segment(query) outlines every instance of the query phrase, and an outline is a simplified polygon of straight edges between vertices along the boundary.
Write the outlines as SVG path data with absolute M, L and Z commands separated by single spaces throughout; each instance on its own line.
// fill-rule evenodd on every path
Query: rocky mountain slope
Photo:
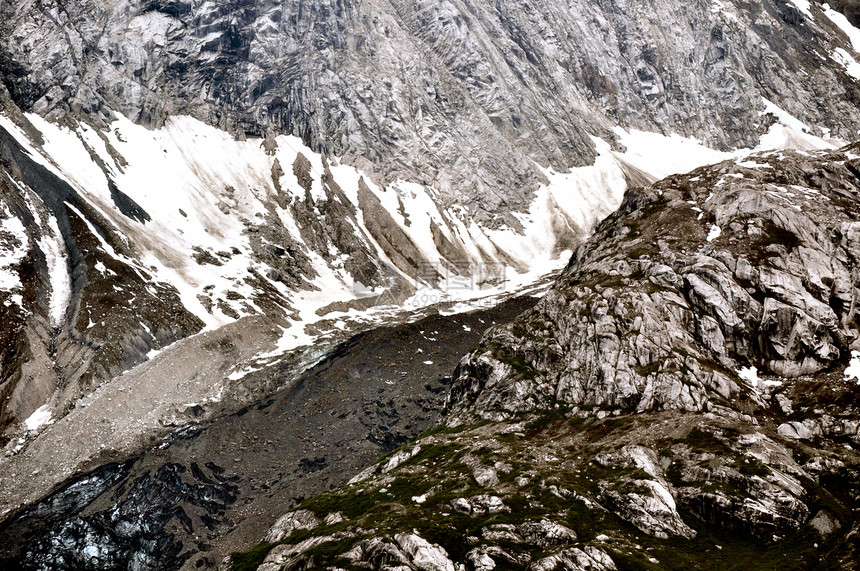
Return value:
M 157 377 L 144 389 L 165 392 L 176 384 L 203 389 L 178 398 L 204 403 L 201 420 L 244 402 L 221 405 L 217 395 L 239 394 L 228 386 L 282 354 L 304 347 L 313 353 L 366 327 L 401 320 L 429 305 L 508 293 L 537 280 L 601 216 L 610 211 L 629 174 L 640 172 L 607 148 L 596 165 L 556 176 L 557 187 L 544 189 L 525 224 L 535 232 L 484 229 L 439 208 L 430 189 L 409 182 L 380 188 L 356 170 L 314 153 L 294 138 L 284 136 L 241 141 L 190 118 L 175 118 L 161 130 L 150 131 L 119 118 L 106 133 L 79 122 L 68 128 L 22 112 L 7 98 L 0 124 L 3 141 L 0 178 L 3 223 L 0 295 L 4 315 L 0 418 L 6 454 L 19 452 L 19 439 L 32 440 L 47 422 L 60 420 L 87 397 L 132 368 L 146 366 L 168 346 L 194 360 L 197 342 L 176 343 L 194 334 L 221 332 L 243 351 L 228 353 L 224 366 L 204 362 L 202 368 L 215 368 L 212 384 L 201 385 L 191 368 L 168 369 L 170 378 Z M 678 141 L 676 148 L 694 149 L 697 163 L 715 154 L 688 141 Z M 141 418 L 151 412 L 144 408 L 127 414 Z M 247 387 L 257 396 L 268 387 Z
M 286 507 L 343 483 L 379 457 L 409 441 L 437 422 L 458 356 L 476 344 L 486 326 L 509 321 L 538 300 L 527 295 L 480 311 L 453 315 L 432 315 L 412 323 L 372 329 L 339 345 L 306 372 L 296 375 L 296 363 L 286 358 L 250 375 L 246 382 L 268 386 L 296 376 L 295 381 L 234 412 L 208 422 L 194 422 L 202 413 L 202 405 L 182 402 L 171 433 L 130 454 L 114 450 L 106 456 L 111 460 L 94 469 L 85 467 L 71 477 L 61 474 L 56 492 L 24 508 L 0 525 L 0 569 L 102 570 L 106 568 L 197 569 L 214 567 L 232 551 L 254 545 Z M 34 490 L 45 489 L 40 479 L 58 474 L 56 468 L 89 442 L 113 445 L 112 433 L 120 430 L 116 421 L 88 427 L 88 439 L 61 437 L 66 444 L 49 466 L 26 454 L 15 455 L 17 473 L 31 474 L 4 491 L 4 499 L 21 501 Z M 50 427 L 52 431 L 72 432 L 74 414 Z M 112 393 L 112 405 L 122 406 L 126 391 Z
M 510 324 L 491 328 L 457 367 L 444 420 L 435 430 L 392 454 L 339 490 L 310 499 L 279 520 L 256 550 L 232 556 L 233 569 L 368 568 L 453 569 L 686 569 L 753 568 L 760 569 L 853 568 L 858 558 L 860 350 L 857 318 L 860 146 L 833 152 L 770 152 L 722 163 L 627 192 L 621 209 L 599 225 L 593 237 L 581 246 L 549 294 Z
M 721 150 L 755 146 L 770 121 L 760 115 L 762 96 L 808 122 L 849 140 L 860 127 L 856 107 L 860 92 L 851 74 L 852 42 L 818 3 L 757 1 L 748 3 L 702 0 L 682 6 L 658 2 L 513 1 L 439 2 L 308 0 L 286 4 L 278 1 L 141 0 L 31 1 L 5 4 L 2 16 L 5 83 L 20 107 L 57 119 L 75 113 L 110 124 L 112 112 L 119 112 L 140 124 L 158 128 L 172 115 L 187 114 L 238 135 L 293 134 L 303 139 L 313 150 L 344 157 L 385 183 L 401 178 L 439 187 L 445 208 L 453 203 L 512 222 L 509 210 L 523 210 L 545 176 L 533 162 L 559 170 L 591 164 L 597 153 L 590 135 L 612 140 L 615 126 L 693 136 Z
M 60 2 L 31 0 L 0 5 L 0 135 L 2 139 L 2 196 L 6 225 L 2 290 L 6 315 L 0 386 L 0 438 L 7 443 L 51 418 L 61 418 L 89 393 L 181 338 L 262 313 L 286 330 L 277 347 L 292 350 L 343 321 L 360 330 L 367 306 L 413 305 L 514 289 L 554 268 L 595 224 L 617 206 L 628 183 L 643 183 L 728 157 L 723 151 L 744 147 L 830 148 L 859 129 L 856 49 L 860 49 L 860 33 L 842 13 L 822 4 L 757 2 L 752 4 L 710 3 L 687 7 L 553 2 L 537 3 L 268 2 L 116 1 Z
M 314 0 L 29 0 L 0 3 L 0 465 L 0 520 L 9 520 L 94 470 L 107 475 L 180 429 L 229 417 L 289 387 L 322 357 L 362 330 L 415 321 L 436 305 L 453 313 L 506 298 L 561 269 L 584 238 L 621 203 L 626 189 L 762 149 L 834 150 L 860 131 L 860 34 L 853 0 L 831 5 L 803 0 L 704 1 L 682 6 L 658 2 L 503 1 L 433 2 Z M 853 339 L 852 261 L 829 262 L 837 243 L 811 229 L 811 222 L 794 232 L 809 243 L 785 253 L 787 267 L 733 287 L 724 271 L 680 252 L 656 269 L 608 238 L 601 255 L 623 256 L 607 273 L 593 257 L 593 289 L 572 289 L 577 311 L 594 312 L 599 331 L 563 318 L 567 305 L 556 291 L 541 304 L 523 339 L 516 328 L 497 332 L 462 364 L 450 403 L 465 424 L 482 416 L 494 422 L 555 405 L 705 412 L 744 393 L 731 372 L 752 365 L 784 376 L 831 371 Z M 672 286 L 653 300 L 602 298 L 604 289 L 646 278 Z M 761 240 L 743 242 L 755 250 L 781 225 L 779 216 L 759 228 Z M 722 284 L 743 308 L 732 314 L 713 290 Z M 746 272 L 736 250 L 717 260 L 732 272 Z M 714 211 L 713 245 L 731 233 Z M 663 321 L 623 321 L 639 310 L 656 312 Z M 654 339 L 642 350 L 634 339 L 643 327 Z M 655 256 L 666 248 L 641 244 L 642 255 Z M 553 324 L 544 340 L 536 331 L 538 321 Z M 629 230 L 629 240 L 659 228 Z M 709 212 L 701 196 L 694 207 Z

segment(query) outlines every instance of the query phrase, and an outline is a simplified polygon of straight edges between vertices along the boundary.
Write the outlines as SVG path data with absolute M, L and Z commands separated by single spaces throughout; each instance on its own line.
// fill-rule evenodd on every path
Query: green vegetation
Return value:
M 485 419 L 473 424 L 451 427 L 443 424 L 439 424 L 423 432 L 417 439 L 419 442 L 431 436 L 438 435 L 448 435 L 457 434 L 469 430 L 473 430 L 491 422 Z M 401 450 L 413 447 L 415 445 L 411 443 L 397 449 L 397 450 Z M 390 455 L 390 452 L 386 457 Z
M 349 538 L 348 539 L 327 541 L 319 544 L 304 553 L 309 556 L 329 559 L 345 552 L 352 548 L 360 539 L 359 537 Z
M 528 422 L 525 427 L 525 434 L 526 438 L 531 438 L 540 433 L 545 431 L 551 427 L 556 428 L 560 428 L 562 424 L 566 421 L 569 414 L 569 407 L 558 407 L 542 413 L 534 419 Z
M 687 570 L 691 569 L 737 571 L 752 569 L 759 571 L 797 571 L 814 568 L 827 570 L 827 566 L 821 565 L 821 554 L 815 547 L 815 542 L 822 543 L 821 538 L 807 527 L 793 533 L 781 541 L 775 542 L 754 537 L 740 530 L 726 530 L 704 524 L 692 514 L 681 510 L 682 518 L 697 531 L 697 537 L 690 540 L 677 537 L 661 540 L 644 535 L 636 539 L 645 549 L 630 556 L 630 559 L 620 558 L 616 561 L 619 571 L 646 569 Z M 660 562 L 655 566 L 648 566 L 650 562 L 640 554 L 646 550 Z
M 718 527 L 679 507 L 684 521 L 699 533 L 691 540 L 675 537 L 664 540 L 648 536 L 614 514 L 588 506 L 579 498 L 582 494 L 593 499 L 606 487 L 619 493 L 653 493 L 640 481 L 652 479 L 641 468 L 602 466 L 593 461 L 595 453 L 612 451 L 611 439 L 643 426 L 641 417 L 634 415 L 570 418 L 568 409 L 560 408 L 535 416 L 525 424 L 522 435 L 495 433 L 495 445 L 479 437 L 486 431 L 470 431 L 479 426 L 433 429 L 431 443 L 421 443 L 421 451 L 381 480 L 347 487 L 305 500 L 299 507 L 313 510 L 320 517 L 339 511 L 350 520 L 312 530 L 298 530 L 280 543 L 294 544 L 309 538 L 350 530 L 357 533 L 355 537 L 326 541 L 305 552 L 312 568 L 335 565 L 348 570 L 355 567 L 341 555 L 367 536 L 393 539 L 395 534 L 413 530 L 430 542 L 441 545 L 455 561 L 462 562 L 472 546 L 465 538 L 482 536 L 482 530 L 497 524 L 514 524 L 548 518 L 576 531 L 579 546 L 591 544 L 610 553 L 619 570 L 693 569 L 734 570 L 807 569 L 828 552 L 814 547 L 816 542 L 834 551 L 852 548 L 843 540 L 823 540 L 807 526 L 778 543 L 751 535 L 740 522 L 725 521 Z M 668 450 L 681 443 L 695 452 L 715 454 L 718 461 L 735 467 L 745 476 L 766 476 L 770 470 L 767 466 L 727 445 L 741 433 L 727 426 L 696 426 L 681 438 L 659 440 L 657 449 Z M 499 472 L 502 489 L 492 492 L 477 486 L 462 459 L 467 452 L 487 465 L 498 459 L 514 467 L 510 473 Z M 467 515 L 453 510 L 451 500 L 496 492 L 508 508 L 502 512 Z M 837 498 L 813 482 L 803 482 L 810 495 L 805 499 L 813 513 L 822 508 L 847 523 L 852 515 Z M 254 570 L 277 544 L 261 543 L 248 551 L 232 554 L 233 570 Z M 741 481 L 712 480 L 692 483 L 704 491 L 741 499 L 747 496 Z M 548 554 L 530 545 L 505 542 L 495 543 L 515 556 L 527 554 L 536 559 Z M 681 480 L 681 462 L 674 462 L 665 472 L 675 486 L 691 485 Z M 565 460 L 548 463 L 533 451 L 541 447 L 553 450 Z M 847 479 L 827 483 L 830 488 L 856 489 L 857 483 Z M 410 498 L 427 493 L 426 501 L 418 504 Z M 497 557 L 497 569 L 510 568 Z M 527 483 L 513 481 L 520 476 L 527 477 Z M 611 539 L 595 539 L 603 533 Z M 572 459 L 578 469 L 569 469 Z
M 718 438 L 712 433 L 701 429 L 697 427 L 690 431 L 687 436 L 683 441 L 689 445 L 694 452 L 699 453 L 711 452 L 716 453 L 727 453 L 732 451 L 722 440 Z
M 743 252 L 752 264 L 756 266 L 764 264 L 768 262 L 770 258 L 779 257 L 779 252 L 773 249 L 768 250 L 767 247 L 774 244 L 783 246 L 789 252 L 798 247 L 800 243 L 798 236 L 791 232 L 776 226 L 771 220 L 764 220 L 761 235 L 753 237 L 746 245 L 745 251 Z
M 524 356 L 513 352 L 505 350 L 503 351 L 499 350 L 499 351 L 493 353 L 496 359 L 511 366 L 520 378 L 527 380 L 533 379 L 537 376 L 537 372 L 526 360 Z
M 755 476 L 763 477 L 768 475 L 770 473 L 770 469 L 765 466 L 761 461 L 753 457 L 749 457 L 741 461 L 737 462 L 739 471 L 742 475 L 750 477 Z
M 262 542 L 248 551 L 242 552 L 232 552 L 230 556 L 232 567 L 232 571 L 254 571 L 264 560 L 273 547 L 278 545 L 274 543 Z

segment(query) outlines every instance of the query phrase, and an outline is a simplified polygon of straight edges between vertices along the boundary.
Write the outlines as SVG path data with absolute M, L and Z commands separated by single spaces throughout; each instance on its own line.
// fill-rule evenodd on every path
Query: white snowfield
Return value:
M 304 146 L 297 137 L 278 136 L 276 151 L 267 153 L 262 139 L 236 140 L 226 133 L 185 116 L 172 117 L 161 130 L 147 130 L 120 116 L 101 134 L 82 122 L 72 131 L 30 113 L 26 117 L 41 133 L 45 143 L 36 146 L 13 121 L 0 115 L 0 122 L 36 160 L 65 180 L 120 232 L 137 254 L 135 261 L 118 255 L 94 232 L 108 254 L 148 272 L 177 289 L 186 308 L 212 329 L 262 310 L 253 303 L 254 289 L 246 280 L 252 271 L 265 276 L 267 267 L 253 256 L 246 229 L 274 207 L 282 224 L 299 243 L 304 241 L 291 212 L 273 205 L 279 192 L 289 201 L 306 196 L 290 169 L 300 152 L 311 161 L 312 195 L 323 199 L 323 157 Z M 436 300 L 461 302 L 520 290 L 565 265 L 572 252 L 558 246 L 586 236 L 597 222 L 617 208 L 627 186 L 625 174 L 632 167 L 653 180 L 745 154 L 717 152 L 687 138 L 620 129 L 615 131 L 626 152 L 615 152 L 605 140 L 593 139 L 599 154 L 593 165 L 561 173 L 544 168 L 549 184 L 536 191 L 529 210 L 517 215 L 523 228 L 487 228 L 476 222 L 457 204 L 442 209 L 435 189 L 403 180 L 382 188 L 357 169 L 334 160 L 330 161 L 331 174 L 355 208 L 360 227 L 356 230 L 383 262 L 419 291 L 403 307 L 423 305 Z M 449 260 L 481 268 L 489 258 L 502 268 L 503 283 L 477 283 L 474 276 L 451 275 L 447 284 L 425 284 L 398 268 L 367 230 L 358 198 L 361 177 L 384 208 L 430 263 L 443 263 L 444 257 L 435 246 L 431 224 L 453 242 L 462 244 L 468 260 Z M 318 321 L 317 309 L 379 293 L 355 281 L 343 266 L 344 256 L 330 264 L 307 248 L 316 270 L 315 291 L 290 291 L 283 283 L 272 281 L 286 304 L 298 309 L 298 325 Z M 51 318 L 55 325 L 61 321 L 70 293 L 66 254 L 54 221 L 46 221 L 40 246 L 52 269 Z M 833 148 L 833 143 L 812 135 L 810 128 L 765 99 L 763 113 L 773 114 L 778 121 L 763 138 L 760 148 Z M 141 223 L 122 214 L 113 202 L 107 176 L 152 218 Z M 219 266 L 196 263 L 193 249 L 240 252 Z M 290 328 L 294 343 L 285 343 L 283 348 L 312 341 Z M 276 160 L 285 172 L 275 184 L 272 173 Z M 201 293 L 224 304 L 203 307 Z M 241 302 L 228 298 L 228 290 L 244 298 Z M 2 284 L 15 285 L 12 276 L 5 276 Z M 73 212 L 91 227 L 92 223 L 77 211 Z M 91 154 L 107 166 L 103 171 Z M 17 224 L 7 217 L 3 224 Z
M 827 17 L 847 36 L 851 43 L 854 52 L 860 54 L 860 30 L 853 26 L 843 14 L 835 10 L 826 3 L 822 5 L 822 10 Z

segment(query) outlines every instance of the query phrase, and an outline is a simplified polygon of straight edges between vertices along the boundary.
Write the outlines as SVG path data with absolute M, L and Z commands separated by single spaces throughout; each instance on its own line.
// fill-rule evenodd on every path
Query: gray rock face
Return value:
M 270 530 L 266 538 L 266 541 L 273 543 L 281 540 L 289 536 L 293 531 L 313 529 L 321 524 L 320 520 L 309 510 L 296 510 L 298 511 L 288 513 L 281 517 Z
M 21 107 L 55 119 L 78 113 L 97 120 L 117 111 L 144 125 L 159 126 L 169 115 L 188 114 L 237 134 L 295 133 L 317 151 L 339 154 L 381 179 L 403 178 L 436 185 L 448 199 L 466 204 L 475 212 L 495 213 L 513 224 L 506 211 L 526 206 L 525 197 L 543 177 L 531 161 L 561 169 L 590 163 L 595 153 L 590 134 L 611 140 L 614 125 L 694 136 L 719 149 L 754 145 L 771 120 L 761 115 L 763 96 L 805 121 L 848 139 L 860 128 L 859 87 L 831 55 L 837 47 L 851 51 L 847 37 L 813 4 L 808 17 L 789 2 L 698 2 L 680 7 L 670 3 L 564 1 L 434 2 L 313 0 L 294 3 L 184 0 L 101 0 L 81 4 L 55 1 L 4 3 L 0 49 L 3 80 Z
M 530 571 L 548 571 L 560 569 L 567 571 L 608 571 L 617 569 L 613 561 L 607 554 L 592 546 L 588 546 L 583 549 L 575 548 L 566 549 L 558 553 L 534 562 L 529 568 Z
M 395 540 L 401 548 L 408 556 L 414 566 L 421 571 L 454 571 L 455 567 L 453 563 L 448 557 L 447 552 L 439 546 L 430 543 L 416 534 L 404 534 L 395 534 Z
M 630 190 L 620 211 L 600 225 L 594 238 L 578 250 L 556 287 L 513 324 L 487 332 L 479 349 L 461 361 L 449 404 L 488 418 L 550 406 L 555 403 L 636 411 L 671 409 L 702 411 L 744 395 L 755 400 L 768 383 L 741 371 L 750 367 L 785 380 L 825 372 L 846 361 L 860 334 L 856 305 L 860 290 L 854 233 L 860 189 L 856 175 L 860 166 L 851 149 L 815 154 L 771 153 L 700 169 L 685 176 L 670 178 L 650 188 Z M 779 430 L 808 439 L 811 429 L 796 422 Z
M 641 446 L 630 446 L 622 449 L 620 453 L 612 453 L 600 454 L 595 460 L 599 465 L 616 470 L 622 470 L 634 468 L 644 472 L 647 478 L 638 478 L 623 476 L 617 480 L 601 482 L 600 500 L 615 513 L 647 534 L 662 538 L 673 536 L 692 538 L 696 536 L 696 532 L 685 524 L 677 510 L 675 500 L 671 492 L 671 486 L 665 476 L 654 451 Z

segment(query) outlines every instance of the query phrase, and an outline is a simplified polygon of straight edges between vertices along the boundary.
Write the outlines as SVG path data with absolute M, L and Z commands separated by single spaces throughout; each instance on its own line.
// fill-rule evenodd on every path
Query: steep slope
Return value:
M 213 568 L 232 551 L 254 544 L 286 507 L 342 483 L 382 455 L 413 439 L 437 421 L 459 355 L 477 343 L 485 326 L 508 321 L 538 301 L 528 295 L 479 311 L 453 315 L 432 315 L 412 323 L 376 328 L 348 339 L 282 390 L 269 390 L 262 398 L 209 422 L 186 424 L 198 418 L 206 403 L 179 401 L 171 433 L 132 455 L 112 450 L 107 463 L 93 470 L 86 469 L 63 481 L 52 494 L 19 510 L 0 525 L 0 569 L 99 570 L 132 566 L 162 569 Z M 87 439 L 70 438 L 72 415 L 50 427 L 66 444 L 50 464 L 27 464 L 27 452 L 15 456 L 17 472 L 32 475 L 3 490 L 3 496 L 26 506 L 25 496 L 69 456 L 66 451 L 92 442 L 114 447 L 113 433 L 122 430 L 118 420 L 89 426 Z M 245 384 L 275 385 L 296 375 L 296 362 L 284 359 L 249 375 Z M 112 394 L 111 407 L 124 407 L 129 388 Z M 166 396 L 149 395 L 156 408 Z M 226 345 L 224 337 L 207 346 Z
M 348 336 L 343 332 L 442 301 L 462 301 L 516 290 L 558 267 L 570 248 L 616 204 L 628 182 L 690 168 L 725 156 L 686 139 L 658 139 L 654 146 L 646 134 L 625 134 L 635 150 L 616 154 L 604 142 L 595 164 L 565 173 L 546 172 L 550 183 L 539 190 L 527 213 L 519 214 L 521 231 L 479 225 L 458 206 L 446 208 L 435 189 L 402 181 L 381 188 L 354 168 L 310 150 L 292 136 L 239 140 L 189 117 L 173 117 L 159 130 L 147 130 L 120 117 L 102 131 L 78 120 L 55 124 L 20 110 L 8 98 L 1 117 L 3 203 L 10 226 L 2 293 L 9 316 L 0 408 L 0 424 L 7 440 L 21 431 L 21 424 L 38 410 L 44 419 L 61 417 L 82 397 L 187 335 L 263 314 L 284 330 L 276 349 L 282 352 L 309 345 L 321 335 Z M 653 164 L 634 166 L 654 156 Z
M 524 211 L 545 175 L 533 162 L 561 170 L 590 164 L 598 153 L 590 135 L 612 140 L 614 126 L 693 136 L 720 150 L 754 146 L 770 122 L 760 115 L 762 96 L 809 123 L 850 141 L 860 126 L 857 110 L 858 90 L 850 62 L 856 47 L 816 3 L 699 1 L 681 6 L 658 2 L 515 1 L 443 2 L 304 0 L 300 2 L 157 0 L 67 2 L 30 0 L 3 5 L 5 83 L 20 107 L 56 119 L 76 112 L 107 123 L 115 110 L 141 124 L 158 128 L 172 115 L 187 114 L 238 135 L 294 134 L 316 151 L 343 156 L 384 184 L 401 178 L 439 188 L 445 207 L 459 203 L 484 222 L 492 215 L 515 225 L 509 211 Z
M 758 154 L 668 178 L 650 187 L 630 189 L 620 210 L 601 223 L 542 301 L 508 325 L 489 329 L 476 350 L 460 361 L 448 400 L 447 420 L 435 430 L 355 478 L 350 486 L 310 500 L 280 519 L 257 550 L 233 556 L 234 569 L 246 564 L 266 570 L 403 565 L 412 569 L 615 569 L 718 568 L 805 569 L 814 564 L 849 570 L 856 564 L 860 473 L 858 410 L 860 383 L 856 311 L 860 190 L 860 146 L 834 152 Z
M 313 326 L 326 313 L 334 324 L 352 310 L 397 303 L 406 307 L 512 289 L 547 272 L 618 203 L 628 182 L 642 183 L 728 157 L 675 134 L 693 136 L 711 148 L 765 147 L 826 148 L 860 128 L 854 55 L 859 33 L 842 14 L 825 6 L 788 3 L 708 4 L 678 8 L 659 4 L 318 2 L 138 1 L 57 2 L 31 1 L 0 5 L 0 60 L 4 196 L 12 226 L 22 222 L 27 239 L 11 231 L 9 294 L 0 419 L 4 439 L 21 436 L 24 427 L 65 414 L 78 399 L 180 338 L 262 312 L 289 330 L 277 347 L 295 349 L 332 325 Z

